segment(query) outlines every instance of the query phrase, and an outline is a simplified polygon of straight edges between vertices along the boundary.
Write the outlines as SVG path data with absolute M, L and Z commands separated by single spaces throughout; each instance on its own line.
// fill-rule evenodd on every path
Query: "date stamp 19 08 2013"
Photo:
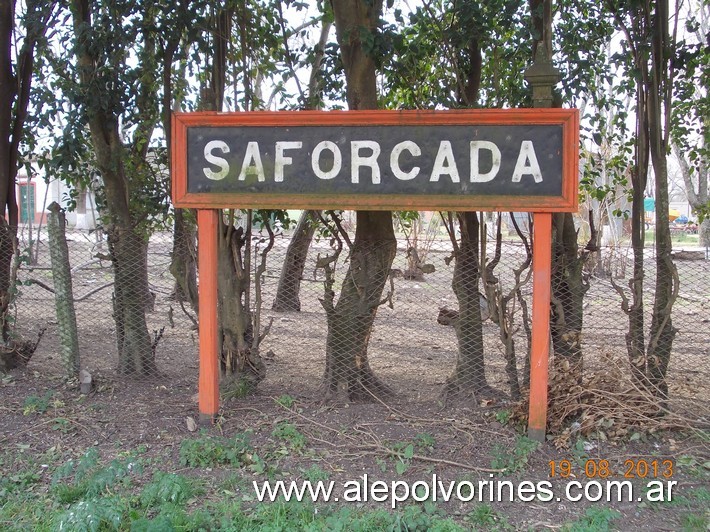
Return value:
M 548 463 L 550 469 L 549 476 L 553 478 L 571 478 L 580 477 L 604 479 L 611 477 L 622 477 L 626 479 L 672 479 L 674 472 L 674 462 L 670 459 L 628 459 L 618 465 L 612 465 L 608 459 L 592 459 L 586 460 L 583 466 L 576 467 L 572 461 L 565 459 L 557 461 L 553 460 Z

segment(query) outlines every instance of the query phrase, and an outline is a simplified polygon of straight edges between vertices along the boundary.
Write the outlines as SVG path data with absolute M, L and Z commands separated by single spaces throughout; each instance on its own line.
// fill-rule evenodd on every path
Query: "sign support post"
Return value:
M 548 366 L 550 341 L 551 253 L 551 240 L 552 214 L 536 212 L 533 216 L 533 245 L 532 272 L 533 282 L 532 305 L 532 323 L 530 357 L 530 386 L 528 432 L 528 437 L 537 441 L 544 442 L 546 430 L 548 386 Z
M 198 227 L 199 309 L 199 381 L 198 386 L 200 421 L 205 424 L 212 423 L 218 412 L 219 406 L 219 355 L 217 286 L 218 282 L 218 254 L 217 250 L 218 224 L 218 218 L 220 211 L 213 209 L 198 209 L 197 214 Z

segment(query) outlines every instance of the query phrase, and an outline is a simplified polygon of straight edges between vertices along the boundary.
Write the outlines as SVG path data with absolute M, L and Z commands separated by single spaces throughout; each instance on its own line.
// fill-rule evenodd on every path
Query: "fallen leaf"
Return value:
M 186 423 L 188 431 L 193 432 L 194 432 L 198 429 L 197 424 L 193 417 L 188 416 L 186 419 Z

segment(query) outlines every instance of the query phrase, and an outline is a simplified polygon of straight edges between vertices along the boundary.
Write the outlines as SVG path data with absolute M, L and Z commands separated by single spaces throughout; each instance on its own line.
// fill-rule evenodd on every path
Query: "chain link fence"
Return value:
M 457 224 L 446 225 L 436 213 L 426 213 L 416 227 L 401 225 L 396 242 L 355 242 L 353 226 L 330 224 L 330 230 L 303 231 L 305 226 L 271 236 L 267 230 L 239 231 L 221 235 L 229 245 L 222 247 L 219 312 L 222 335 L 223 399 L 252 392 L 270 396 L 288 395 L 314 399 L 381 401 L 414 409 L 425 407 L 439 409 L 462 401 L 475 407 L 519 401 L 518 414 L 524 416 L 528 382 L 531 308 L 530 242 L 526 218 L 504 220 L 498 241 L 494 219 L 477 235 L 462 235 Z M 646 393 L 658 404 L 651 407 L 639 399 L 639 387 L 632 374 L 627 347 L 629 317 L 622 309 L 632 271 L 632 252 L 626 245 L 591 253 L 581 270 L 579 290 L 554 291 L 550 400 L 550 427 L 557 432 L 594 431 L 623 435 L 642 417 L 706 425 L 710 419 L 710 371 L 708 367 L 710 262 L 701 248 L 687 248 L 675 256 L 680 288 L 671 314 L 676 332 L 667 374 L 668 398 Z M 69 231 L 66 237 L 78 352 L 75 364 L 90 374 L 95 384 L 117 382 L 135 386 L 185 387 L 185 394 L 195 394 L 198 370 L 198 315 L 171 273 L 171 259 L 175 252 L 172 233 L 155 233 L 133 264 L 120 263 L 123 287 L 119 286 L 109 238 L 100 232 Z M 36 347 L 26 367 L 46 375 L 64 376 L 72 366 L 62 348 L 67 343 L 55 295 L 66 303 L 66 281 L 55 276 L 61 271 L 50 259 L 50 242 L 45 228 L 31 236 L 22 228 L 17 277 L 18 292 L 12 309 L 13 333 Z M 648 345 L 654 282 L 653 251 L 647 247 L 644 287 L 644 339 Z M 558 283 L 570 278 L 552 273 Z M 125 313 L 126 301 L 136 307 Z M 663 409 L 674 415 L 658 417 Z

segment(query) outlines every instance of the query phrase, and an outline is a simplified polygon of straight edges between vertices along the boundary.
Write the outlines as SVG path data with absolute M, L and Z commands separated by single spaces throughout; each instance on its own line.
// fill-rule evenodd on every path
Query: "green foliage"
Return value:
M 294 221 L 290 219 L 288 211 L 283 209 L 279 209 L 275 210 L 252 210 L 252 226 L 256 227 L 259 232 L 268 232 L 269 229 L 275 231 L 278 225 L 284 229 L 284 230 L 289 228 L 293 225 Z
M 611 530 L 613 521 L 620 518 L 621 514 L 616 510 L 609 508 L 592 507 L 587 509 L 583 516 L 575 522 L 566 524 L 562 529 L 566 532 L 602 532 Z
M 241 433 L 236 434 L 230 438 L 211 436 L 202 432 L 198 438 L 183 440 L 180 446 L 179 459 L 181 465 L 191 467 L 212 467 L 223 464 L 239 467 L 253 462 L 252 451 L 247 434 Z
M 684 514 L 681 518 L 681 524 L 683 532 L 706 532 L 710 527 L 710 517 L 707 512 L 704 514 Z
M 308 469 L 302 471 L 304 478 L 313 483 L 320 481 L 327 481 L 330 475 L 316 464 L 312 464 Z
M 324 529 L 335 532 L 355 531 L 362 532 L 390 531 L 395 532 L 418 531 L 456 532 L 466 530 L 452 520 L 444 518 L 439 509 L 432 503 L 425 503 L 420 505 L 410 505 L 395 513 L 380 510 L 365 512 L 354 511 L 349 508 L 343 508 L 328 515 L 324 521 Z
M 23 415 L 29 415 L 34 413 L 43 414 L 49 409 L 51 403 L 50 402 L 53 396 L 53 392 L 49 390 L 41 397 L 33 395 L 26 397 L 23 404 Z
M 288 448 L 294 452 L 301 453 L 305 450 L 306 444 L 306 438 L 293 424 L 284 421 L 277 424 L 277 425 L 272 432 L 272 436 L 285 443 Z
M 280 405 L 286 408 L 292 408 L 296 402 L 294 398 L 289 395 L 285 394 L 276 399 L 276 402 Z
M 393 214 L 393 222 L 395 223 L 395 227 L 405 233 L 410 232 L 413 226 L 421 219 L 421 214 L 417 211 L 395 211 Z
M 488 504 L 477 504 L 472 511 L 468 513 L 464 519 L 468 523 L 472 524 L 476 529 L 485 530 L 508 530 L 514 528 L 509 525 L 506 519 L 497 512 Z
M 131 484 L 132 477 L 142 473 L 142 464 L 131 455 L 111 460 L 106 466 L 100 466 L 98 460 L 98 451 L 94 448 L 90 448 L 80 457 L 78 461 L 70 460 L 55 470 L 52 480 L 52 492 L 60 503 L 72 503 L 85 497 L 96 498 L 101 496 L 120 485 L 127 486 Z M 69 483 L 61 482 L 70 479 L 74 481 Z
M 392 50 L 383 67 L 385 73 L 383 94 L 388 107 L 416 109 L 479 107 L 527 106 L 529 96 L 521 76 L 531 56 L 525 4 L 508 0 L 498 0 L 482 3 L 459 3 L 446 0 L 438 0 L 413 10 L 406 23 L 403 17 L 398 29 L 399 35 L 391 40 Z M 480 91 L 473 99 L 466 89 L 480 59 Z
M 505 409 L 498 411 L 495 413 L 495 417 L 496 421 L 502 425 L 507 425 L 510 419 L 511 415 L 511 411 L 508 409 Z
M 498 444 L 492 449 L 493 458 L 491 462 L 491 467 L 497 469 L 503 469 L 505 473 L 513 473 L 521 471 L 527 466 L 530 456 L 539 447 L 539 442 L 528 438 L 525 436 L 517 436 L 514 447 L 511 451 L 506 447 Z
M 178 474 L 158 472 L 154 476 L 153 481 L 145 486 L 140 496 L 141 504 L 145 507 L 152 507 L 161 506 L 166 504 L 183 505 L 194 495 L 195 491 L 192 481 L 186 477 Z
M 407 442 L 397 442 L 391 446 L 393 453 L 392 453 L 395 460 L 395 469 L 398 474 L 402 475 L 410 468 L 412 459 L 414 455 L 414 444 Z
M 40 480 L 40 475 L 34 471 L 28 470 L 24 470 L 0 477 L 0 503 L 8 496 L 13 493 L 22 492 L 29 489 Z
M 79 501 L 87 495 L 87 488 L 86 484 L 72 485 L 74 484 L 58 484 L 51 490 L 56 499 L 61 504 L 72 504 Z
M 704 461 L 693 455 L 682 455 L 676 458 L 676 468 L 693 477 L 706 479 L 710 478 L 710 460 L 706 460 Z
M 427 451 L 432 452 L 436 444 L 436 439 L 431 434 L 427 433 L 420 433 L 415 436 L 414 443 L 420 451 Z
M 699 184 L 710 179 L 709 167 L 710 159 L 710 132 L 707 118 L 710 114 L 710 94 L 708 90 L 710 83 L 710 55 L 702 27 L 698 20 L 698 13 L 689 12 L 685 24 L 685 38 L 679 41 L 674 50 L 676 74 L 673 89 L 673 104 L 671 124 L 671 133 L 676 155 L 682 159 L 693 185 L 693 192 L 699 192 L 703 189 Z M 697 194 L 692 203 L 701 221 L 707 216 L 707 209 L 710 199 L 705 188 L 705 194 Z
M 255 392 L 255 385 L 249 379 L 243 378 L 238 378 L 234 379 L 227 379 L 220 385 L 220 396 L 223 400 L 234 399 L 241 399 L 247 397 Z
M 110 496 L 103 498 L 93 498 L 86 500 L 82 500 L 71 505 L 63 512 L 58 515 L 54 524 L 55 530 L 70 530 L 74 532 L 96 532 L 103 529 L 115 530 L 119 528 L 127 509 L 127 502 L 119 496 Z

